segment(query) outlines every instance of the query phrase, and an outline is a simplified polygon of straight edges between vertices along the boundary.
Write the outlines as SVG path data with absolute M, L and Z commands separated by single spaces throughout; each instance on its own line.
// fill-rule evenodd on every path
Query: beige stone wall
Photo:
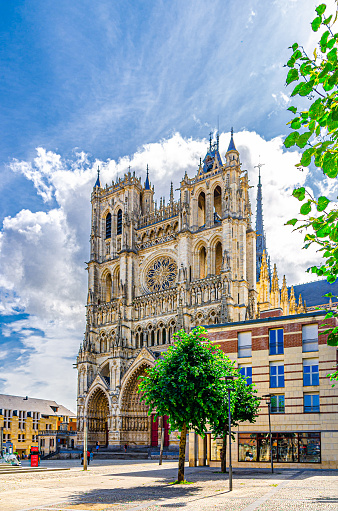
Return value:
M 276 463 L 276 466 L 285 467 L 320 468 L 338 468 L 338 386 L 333 387 L 327 375 L 336 370 L 337 360 L 337 348 L 326 345 L 326 336 L 319 336 L 318 351 L 302 352 L 302 325 L 319 323 L 319 334 L 325 330 L 323 323 L 324 314 L 320 316 L 305 314 L 300 317 L 282 317 L 277 321 L 272 318 L 268 321 L 259 321 L 246 324 L 230 326 L 224 329 L 209 327 L 210 338 L 221 346 L 230 358 L 236 362 L 236 366 L 245 364 L 252 366 L 252 380 L 256 385 L 259 397 L 268 394 L 285 394 L 285 413 L 271 413 L 271 427 L 272 433 L 293 432 L 321 432 L 321 463 Z M 255 424 L 243 423 L 235 430 L 236 432 L 265 433 L 269 432 L 268 413 L 268 408 L 264 399 Z M 319 361 L 319 386 L 303 386 L 303 362 L 308 359 L 314 359 Z M 284 328 L 284 354 L 270 356 L 268 347 L 269 337 L 269 329 Z M 252 357 L 238 358 L 236 347 L 237 335 L 239 331 L 252 331 Z M 269 366 L 270 362 L 284 362 L 285 387 L 275 388 L 270 388 Z M 320 413 L 304 413 L 303 399 L 304 393 L 319 393 L 320 401 Z M 269 462 L 238 462 L 238 437 L 236 433 L 236 440 L 232 445 L 232 462 L 234 466 L 252 466 L 256 467 L 269 466 Z M 210 462 L 214 466 L 219 466 L 220 462 Z

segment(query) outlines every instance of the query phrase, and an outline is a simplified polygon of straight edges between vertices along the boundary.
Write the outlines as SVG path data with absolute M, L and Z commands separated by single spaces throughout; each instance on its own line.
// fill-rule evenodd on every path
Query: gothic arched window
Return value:
M 106 217 L 106 224 L 105 237 L 106 239 L 111 238 L 111 213 L 108 213 Z
M 121 235 L 122 233 L 122 211 L 120 208 L 117 214 L 117 235 Z
M 198 227 L 203 227 L 205 226 L 206 216 L 206 206 L 205 193 L 203 192 L 201 192 L 198 198 Z
M 215 251 L 215 273 L 216 275 L 220 275 L 222 266 L 222 246 L 221 242 L 219 242 L 216 244 Z

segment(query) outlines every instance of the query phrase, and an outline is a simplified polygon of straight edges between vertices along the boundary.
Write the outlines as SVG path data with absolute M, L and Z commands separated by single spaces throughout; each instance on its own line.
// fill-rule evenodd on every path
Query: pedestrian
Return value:
M 90 452 L 88 449 L 87 454 L 87 465 L 91 464 L 90 463 Z
M 127 442 L 124 446 L 124 450 L 126 454 L 128 446 Z
M 96 453 L 100 452 L 99 451 L 99 441 L 97 441 L 96 444 Z

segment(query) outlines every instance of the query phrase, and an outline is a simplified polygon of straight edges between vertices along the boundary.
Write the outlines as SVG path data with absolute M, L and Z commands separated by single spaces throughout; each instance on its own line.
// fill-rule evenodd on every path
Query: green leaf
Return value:
M 292 90 L 291 97 L 292 97 L 299 93 L 300 88 L 302 87 L 303 83 L 298 83 L 300 84 L 297 84 L 293 91 Z
M 317 205 L 317 210 L 320 212 L 325 210 L 330 201 L 330 200 L 325 197 L 326 196 L 321 196 L 318 198 Z
M 338 346 L 338 335 L 331 332 L 328 336 L 327 340 L 327 344 L 330 346 Z
M 319 5 L 315 10 L 320 17 L 323 13 L 324 13 L 326 8 L 326 4 L 323 3 Z
M 312 155 L 314 151 L 313 148 L 312 148 L 305 150 L 303 154 L 300 162 L 302 166 L 307 167 L 311 162 Z
M 294 189 L 292 193 L 292 195 L 300 201 L 303 201 L 305 197 L 305 188 L 303 187 L 299 187 L 301 188 Z
M 296 50 L 292 56 L 293 59 L 295 59 L 295 61 L 301 58 L 302 56 L 302 54 L 300 50 Z
M 299 134 L 296 130 L 295 132 L 290 133 L 287 137 L 284 142 L 285 147 L 288 148 L 296 144 L 296 142 L 299 137 Z
M 296 141 L 296 145 L 301 148 L 304 148 L 307 143 L 309 139 L 312 134 L 311 132 L 306 132 L 304 133 L 298 137 Z
M 308 201 L 302 205 L 300 209 L 300 213 L 303 215 L 308 215 L 310 213 L 311 209 L 311 203 L 312 202 Z
M 337 48 L 334 48 L 327 53 L 327 57 L 328 61 L 334 63 L 334 65 L 337 61 Z
M 298 116 L 297 118 L 293 119 L 291 123 L 291 128 L 294 129 L 299 129 L 301 126 L 301 120 Z
M 295 218 L 292 219 L 288 221 L 287 221 L 285 225 L 290 225 L 295 226 L 295 224 L 296 224 L 298 220 Z
M 322 23 L 325 25 L 328 25 L 330 22 L 332 18 L 332 15 L 329 16 L 329 17 L 325 19 Z
M 309 82 L 302 83 L 299 91 L 299 95 L 302 96 L 306 96 L 310 94 L 313 90 L 314 82 L 314 80 L 310 80 Z M 298 75 L 298 72 L 297 73 Z
M 326 152 L 323 158 L 322 169 L 324 173 L 325 174 L 329 177 L 331 178 L 335 178 L 338 174 L 337 155 L 336 153 Z
M 299 74 L 297 69 L 292 68 L 292 69 L 289 70 L 286 80 L 286 84 L 288 85 L 299 78 Z
M 294 43 L 292 46 L 292 50 L 295 51 L 298 47 L 299 46 L 298 43 Z
M 296 114 L 297 110 L 297 108 L 293 106 L 290 106 L 287 110 L 292 112 L 292 113 Z
M 311 26 L 313 31 L 316 32 L 317 32 L 321 24 L 322 19 L 321 16 L 318 16 L 312 21 Z
M 321 51 L 324 52 L 326 51 L 328 38 L 330 34 L 329 30 L 328 30 L 323 33 L 319 43 L 321 48 Z

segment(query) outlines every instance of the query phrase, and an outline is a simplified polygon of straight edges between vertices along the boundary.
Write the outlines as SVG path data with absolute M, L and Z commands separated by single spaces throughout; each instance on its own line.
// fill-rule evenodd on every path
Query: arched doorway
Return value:
M 87 407 L 88 429 L 88 445 L 94 445 L 98 441 L 103 446 L 108 446 L 108 429 L 109 407 L 108 399 L 105 393 L 98 387 L 91 395 L 88 402 Z
M 150 419 L 148 416 L 148 406 L 145 405 L 144 401 L 141 401 L 142 394 L 138 393 L 139 382 L 139 377 L 145 375 L 149 364 L 145 362 L 140 365 L 128 378 L 122 390 L 121 405 L 121 444 L 127 443 L 130 445 L 150 445 L 151 440 Z

